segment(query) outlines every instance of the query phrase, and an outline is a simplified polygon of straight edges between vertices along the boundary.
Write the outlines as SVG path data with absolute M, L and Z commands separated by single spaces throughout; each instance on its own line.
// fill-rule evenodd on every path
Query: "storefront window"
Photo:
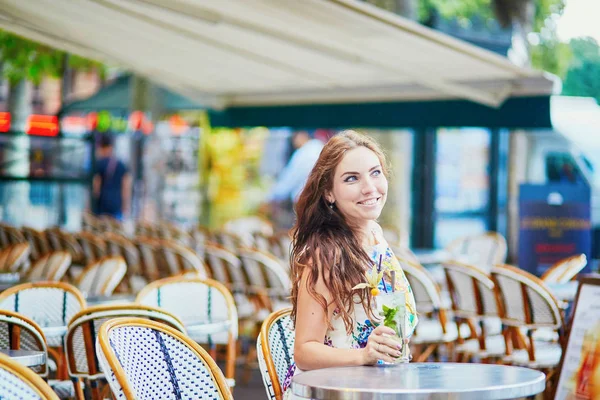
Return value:
M 478 128 L 463 128 L 461 129 L 439 129 L 437 133 L 436 174 L 436 187 L 435 209 L 436 213 L 435 230 L 435 247 L 444 247 L 456 238 L 466 235 L 481 233 L 487 231 L 487 215 L 489 203 L 490 184 L 489 180 L 490 150 L 490 130 Z

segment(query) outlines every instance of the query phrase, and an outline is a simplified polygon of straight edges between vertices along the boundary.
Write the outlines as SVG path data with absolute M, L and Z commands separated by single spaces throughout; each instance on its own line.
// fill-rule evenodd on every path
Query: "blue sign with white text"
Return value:
M 519 205 L 520 224 L 518 262 L 521 268 L 538 276 L 542 275 L 551 265 L 564 258 L 583 253 L 590 261 L 591 251 L 591 195 L 590 188 L 584 184 L 554 184 L 542 185 L 520 184 Z M 582 272 L 589 272 L 590 268 L 589 262 Z

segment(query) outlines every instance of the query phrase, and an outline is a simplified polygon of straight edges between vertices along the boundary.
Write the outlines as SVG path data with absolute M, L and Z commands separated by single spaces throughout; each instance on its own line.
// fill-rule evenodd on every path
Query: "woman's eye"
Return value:
M 346 182 L 353 182 L 357 180 L 357 177 L 355 176 L 349 176 L 343 181 Z
M 376 170 L 372 172 L 372 175 L 375 176 L 379 176 L 381 174 L 381 170 Z

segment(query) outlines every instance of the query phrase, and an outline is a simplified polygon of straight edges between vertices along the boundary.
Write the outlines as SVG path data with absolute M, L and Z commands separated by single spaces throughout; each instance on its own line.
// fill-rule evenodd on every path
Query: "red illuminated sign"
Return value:
M 0 112 L 0 132 L 8 132 L 10 128 L 11 120 L 11 116 L 9 112 Z
M 59 132 L 58 117 L 49 115 L 30 115 L 27 120 L 26 126 L 25 130 L 28 135 L 47 136 L 57 136 Z

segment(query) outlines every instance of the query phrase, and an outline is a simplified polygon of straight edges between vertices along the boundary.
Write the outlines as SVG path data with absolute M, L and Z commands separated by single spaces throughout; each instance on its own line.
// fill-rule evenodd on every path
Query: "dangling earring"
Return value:
M 329 203 L 330 210 L 331 209 L 335 208 L 334 207 L 335 202 L 333 202 Z

